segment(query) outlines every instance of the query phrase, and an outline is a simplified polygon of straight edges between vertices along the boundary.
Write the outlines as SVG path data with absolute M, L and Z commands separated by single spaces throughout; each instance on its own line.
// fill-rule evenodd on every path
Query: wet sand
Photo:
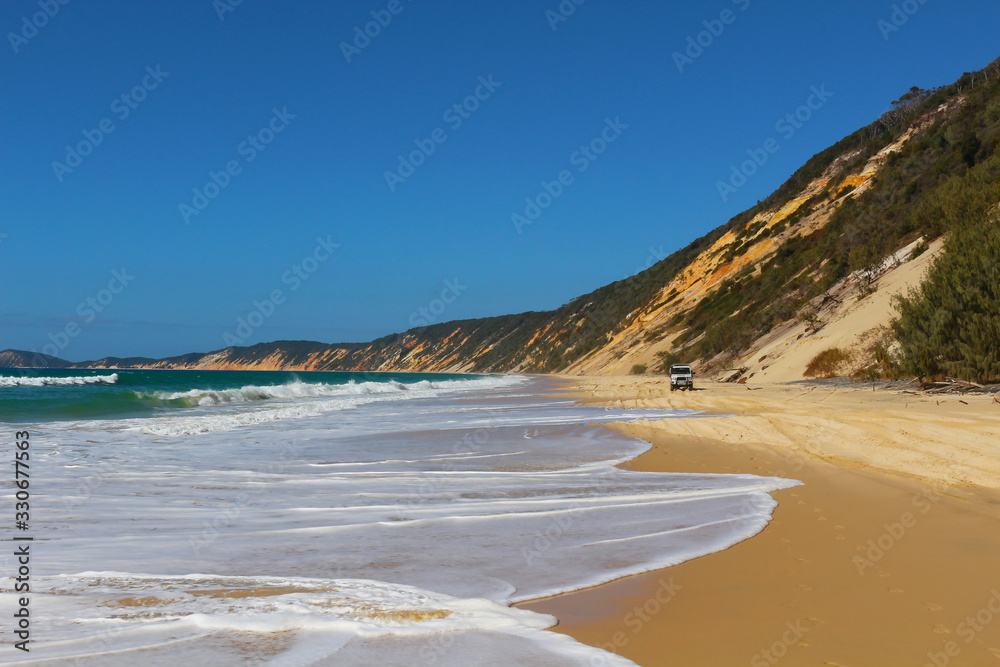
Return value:
M 769 526 L 760 534 L 725 551 L 588 590 L 520 605 L 559 617 L 558 631 L 625 656 L 641 665 L 977 665 L 1000 664 L 1000 477 L 993 465 L 1000 460 L 1000 406 L 987 397 L 925 397 L 852 388 L 775 385 L 751 392 L 741 385 L 705 385 L 705 391 L 669 393 L 661 378 L 589 378 L 574 382 L 574 391 L 587 402 L 699 409 L 733 416 L 708 420 L 688 419 L 619 426 L 620 430 L 653 443 L 653 449 L 626 466 L 636 470 L 774 475 L 802 480 L 804 485 L 774 493 L 779 505 Z

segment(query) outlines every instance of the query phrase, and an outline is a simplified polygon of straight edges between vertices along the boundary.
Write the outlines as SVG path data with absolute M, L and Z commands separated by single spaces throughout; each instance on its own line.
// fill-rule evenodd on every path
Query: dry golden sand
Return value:
M 590 644 L 612 649 L 646 667 L 661 665 L 996 665 L 1000 665 L 1000 405 L 985 397 L 936 398 L 862 389 L 776 385 L 752 391 L 741 385 L 704 385 L 701 391 L 670 394 L 663 378 L 587 378 L 574 382 L 574 389 L 588 402 L 636 406 L 690 408 L 732 417 L 672 420 L 619 427 L 622 431 L 654 443 L 653 449 L 627 466 L 638 470 L 776 475 L 800 479 L 805 485 L 774 493 L 779 505 L 764 532 L 725 551 L 588 590 L 521 605 L 560 618 L 558 630 Z

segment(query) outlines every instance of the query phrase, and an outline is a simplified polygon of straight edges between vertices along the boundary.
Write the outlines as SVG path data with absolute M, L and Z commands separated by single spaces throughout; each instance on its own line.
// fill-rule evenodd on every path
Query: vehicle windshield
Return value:
M 674 366 L 670 369 L 672 373 L 690 373 L 691 371 L 690 367 L 686 366 Z

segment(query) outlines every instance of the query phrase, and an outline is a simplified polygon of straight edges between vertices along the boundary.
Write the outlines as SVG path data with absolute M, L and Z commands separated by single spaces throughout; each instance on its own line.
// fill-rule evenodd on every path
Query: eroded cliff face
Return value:
M 445 323 L 413 330 L 364 344 L 334 345 L 286 341 L 151 361 L 105 359 L 88 365 L 106 368 L 126 367 L 190 369 L 249 370 L 491 372 L 533 372 L 544 368 L 553 354 L 565 354 L 575 360 L 561 371 L 570 374 L 623 374 L 637 363 L 654 364 L 658 352 L 670 350 L 672 342 L 682 331 L 684 316 L 734 276 L 756 272 L 792 238 L 807 236 L 825 227 L 838 207 L 866 192 L 893 154 L 901 151 L 934 121 L 963 104 L 959 97 L 914 121 L 897 139 L 865 161 L 859 149 L 837 156 L 821 174 L 774 208 L 761 211 L 740 228 L 730 229 L 694 257 L 637 308 L 616 318 L 610 332 L 598 332 L 598 345 L 583 355 L 571 354 L 596 307 L 609 311 L 608 304 L 579 303 L 573 312 L 532 313 L 481 320 Z
M 625 327 L 617 333 L 606 346 L 569 367 L 567 374 L 601 375 L 626 373 L 634 364 L 654 365 L 657 352 L 670 351 L 672 339 L 683 331 L 680 327 L 670 325 L 718 289 L 726 281 L 746 270 L 757 271 L 792 237 L 810 235 L 826 226 L 835 210 L 848 199 L 856 199 L 868 190 L 893 153 L 899 152 L 942 115 L 953 112 L 961 103 L 959 99 L 917 119 L 898 139 L 885 147 L 858 167 L 844 173 L 846 168 L 857 160 L 860 151 L 853 151 L 837 157 L 821 176 L 809 183 L 795 196 L 780 207 L 758 213 L 740 230 L 730 230 L 699 256 L 675 279 L 666 285 L 649 306 L 633 313 Z M 888 323 L 888 309 L 882 323 Z
M 137 368 L 193 370 L 253 370 L 264 371 L 287 370 L 316 371 L 336 370 L 341 371 L 446 371 L 461 372 L 467 370 L 468 365 L 449 364 L 447 359 L 438 358 L 421 350 L 417 342 L 404 342 L 388 347 L 368 344 L 353 350 L 331 344 L 327 349 L 303 353 L 294 353 L 282 347 L 280 343 L 268 345 L 266 350 L 257 351 L 252 348 L 233 347 L 201 355 L 187 355 L 183 358 L 167 358 L 148 363 L 128 364 L 112 358 L 101 360 L 88 365 L 95 368 Z

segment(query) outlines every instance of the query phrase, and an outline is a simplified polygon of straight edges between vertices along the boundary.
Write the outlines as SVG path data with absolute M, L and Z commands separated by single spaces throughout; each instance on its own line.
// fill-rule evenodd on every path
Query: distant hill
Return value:
M 44 354 L 7 349 L 9 350 L 0 351 L 0 368 L 68 368 L 74 366 L 73 362 L 68 361 Z
M 73 364 L 74 367 L 95 367 L 112 369 L 148 367 L 156 364 L 158 360 L 152 358 L 142 357 L 130 357 L 126 358 L 106 357 L 97 361 L 85 362 L 82 364 Z
M 283 341 L 155 360 L 111 358 L 75 366 L 110 368 L 299 369 L 304 370 L 534 372 L 606 374 L 659 370 L 675 358 L 696 364 L 699 371 L 730 379 L 767 376 L 781 366 L 781 379 L 797 379 L 807 373 L 868 375 L 951 375 L 977 381 L 1000 380 L 1000 299 L 995 286 L 1000 283 L 1000 224 L 995 223 L 1000 193 L 1000 60 L 945 87 L 907 91 L 879 118 L 811 158 L 769 197 L 636 276 L 604 286 L 555 310 L 440 323 L 354 345 Z M 908 301 L 883 296 L 867 301 L 887 279 L 901 295 L 920 284 L 929 269 L 927 284 Z M 921 271 L 899 272 L 897 266 L 922 255 Z M 844 321 L 863 305 L 876 303 L 857 324 Z M 8 365 L 31 365 L 25 354 L 8 351 Z M 841 332 L 824 344 L 830 330 Z

